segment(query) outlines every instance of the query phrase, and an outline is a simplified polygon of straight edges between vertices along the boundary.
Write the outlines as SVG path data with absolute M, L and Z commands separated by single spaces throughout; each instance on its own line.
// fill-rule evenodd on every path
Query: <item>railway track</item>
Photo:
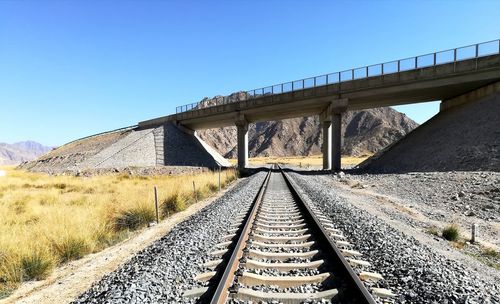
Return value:
M 368 271 L 371 264 L 361 259 L 362 253 L 356 251 L 331 220 L 320 214 L 318 210 L 306 204 L 288 176 L 279 167 L 274 167 L 268 173 L 250 209 L 239 214 L 232 222 L 231 226 L 221 241 L 210 253 L 212 259 L 201 266 L 207 271 L 197 275 L 194 279 L 200 282 L 201 287 L 185 291 L 184 297 L 195 299 L 199 303 L 243 303 L 248 302 L 297 303 L 326 302 L 330 301 L 338 303 L 373 303 L 382 302 L 394 296 L 390 290 L 372 287 L 373 283 L 383 279 L 379 273 Z

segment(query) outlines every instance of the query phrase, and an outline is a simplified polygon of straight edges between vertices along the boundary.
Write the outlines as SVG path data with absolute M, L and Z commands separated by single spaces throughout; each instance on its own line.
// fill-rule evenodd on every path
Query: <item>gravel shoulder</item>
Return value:
M 389 214 L 391 209 L 409 218 L 407 222 L 414 228 L 428 229 L 434 227 L 440 229 L 446 225 L 453 224 L 459 226 L 463 239 L 470 239 L 470 232 L 473 224 L 478 225 L 478 239 L 481 245 L 500 250 L 500 173 L 494 172 L 429 172 L 427 173 L 390 174 L 348 174 L 331 180 L 338 186 L 347 185 L 353 193 L 358 193 L 376 197 L 379 203 L 386 206 Z
M 385 278 L 381 287 L 390 288 L 398 294 L 396 302 L 401 303 L 500 303 L 500 272 L 484 265 L 454 249 L 443 241 L 434 239 L 434 236 L 422 232 L 418 224 L 423 215 L 416 211 L 397 203 L 387 203 L 385 194 L 357 193 L 354 186 L 329 175 L 320 175 L 308 173 L 292 173 L 291 175 L 302 190 L 309 202 L 325 212 L 344 233 L 357 250 L 363 253 L 363 259 L 368 260 L 376 271 L 381 273 Z
M 68 303 L 85 291 L 94 283 L 102 279 L 106 274 L 114 271 L 121 265 L 129 260 L 136 254 L 164 236 L 172 230 L 174 226 L 185 220 L 213 203 L 217 202 L 219 198 L 227 193 L 239 188 L 240 184 L 243 180 L 239 179 L 220 194 L 190 206 L 185 210 L 176 214 L 156 225 L 141 231 L 131 238 L 125 241 L 94 254 L 91 254 L 81 259 L 69 263 L 56 269 L 46 280 L 30 282 L 25 283 L 9 297 L 0 301 L 1 304 L 14 303 L 46 303 L 50 304 L 61 303 Z

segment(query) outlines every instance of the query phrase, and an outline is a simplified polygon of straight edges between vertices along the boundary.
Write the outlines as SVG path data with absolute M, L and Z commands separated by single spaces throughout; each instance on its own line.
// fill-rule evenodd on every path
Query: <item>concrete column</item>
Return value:
M 334 113 L 332 115 L 332 140 L 331 159 L 332 163 L 331 168 L 333 172 L 337 172 L 341 170 L 341 152 L 342 138 L 341 131 L 342 113 L 340 112 Z
M 323 120 L 321 123 L 322 127 L 323 139 L 322 151 L 323 163 L 323 170 L 327 170 L 331 169 L 331 155 L 332 143 L 331 139 L 332 135 L 332 123 L 329 119 L 327 120 Z
M 238 165 L 238 169 L 245 169 L 248 165 L 248 123 L 240 121 L 236 123 L 237 129 L 237 141 Z

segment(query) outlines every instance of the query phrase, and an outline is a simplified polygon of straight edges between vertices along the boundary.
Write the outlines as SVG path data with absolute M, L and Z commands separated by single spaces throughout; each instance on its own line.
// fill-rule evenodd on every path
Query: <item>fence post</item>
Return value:
M 157 225 L 159 222 L 159 218 L 158 201 L 157 188 L 158 187 L 154 186 L 154 191 L 155 205 L 156 219 Z
M 193 181 L 193 191 L 196 204 L 198 201 L 196 190 L 195 183 L 195 181 Z
M 471 243 L 475 243 L 476 241 L 477 226 L 478 225 L 474 223 L 473 225 L 472 223 L 471 236 Z

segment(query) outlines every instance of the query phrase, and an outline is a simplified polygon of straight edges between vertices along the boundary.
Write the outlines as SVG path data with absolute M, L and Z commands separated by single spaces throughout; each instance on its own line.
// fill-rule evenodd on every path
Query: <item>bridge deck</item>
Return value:
M 418 57 L 415 57 L 415 68 L 394 73 L 370 76 L 368 66 L 364 78 L 355 79 L 356 68 L 352 70 L 352 80 L 321 85 L 317 85 L 314 77 L 315 86 L 307 87 L 306 80 L 302 80 L 302 87 L 289 92 L 284 92 L 281 84 L 281 93 L 269 92 L 262 88 L 261 94 L 255 91 L 246 93 L 244 100 L 202 108 L 196 107 L 187 111 L 138 123 L 140 127 L 149 127 L 161 124 L 167 121 L 176 121 L 193 130 L 234 125 L 237 112 L 244 114 L 245 119 L 249 122 L 265 121 L 307 116 L 321 114 L 333 101 L 341 99 L 347 99 L 347 110 L 354 110 L 448 99 L 500 80 L 500 43 L 498 49 L 493 55 L 477 56 L 478 45 L 476 45 L 476 54 L 474 58 L 423 67 L 418 67 Z M 434 53 L 434 63 L 436 57 L 438 53 Z M 341 72 L 338 77 L 341 81 Z

